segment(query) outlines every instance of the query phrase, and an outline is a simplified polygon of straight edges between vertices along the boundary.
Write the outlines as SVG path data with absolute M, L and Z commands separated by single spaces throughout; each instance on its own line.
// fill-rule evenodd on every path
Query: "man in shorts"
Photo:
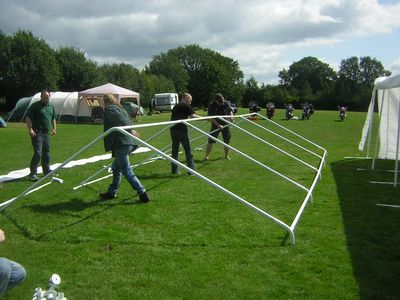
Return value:
M 225 144 L 229 144 L 231 139 L 231 133 L 229 125 L 228 127 L 228 122 L 232 122 L 233 118 L 225 118 L 224 120 L 216 119 L 210 119 L 211 123 L 211 128 L 209 134 L 216 138 L 217 138 L 220 132 L 222 132 L 223 140 Z M 233 112 L 229 104 L 225 100 L 221 93 L 217 93 L 213 102 L 211 102 L 208 108 L 208 116 L 213 116 L 224 115 L 233 116 Z M 205 160 L 209 160 L 209 155 L 212 149 L 213 144 L 217 142 L 209 137 L 205 156 Z M 224 153 L 225 159 L 230 160 L 229 154 L 229 148 L 224 145 Z

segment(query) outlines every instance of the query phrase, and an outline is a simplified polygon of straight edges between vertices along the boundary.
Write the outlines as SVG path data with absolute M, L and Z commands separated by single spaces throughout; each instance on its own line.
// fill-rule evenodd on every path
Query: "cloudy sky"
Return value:
M 89 0 L 0 0 L 0 30 L 7 34 L 11 34 L 20 29 L 31 31 L 34 35 L 44 39 L 51 47 L 72 46 L 83 50 L 89 58 L 100 64 L 107 62 L 126 62 L 141 70 L 156 55 L 169 49 L 190 44 L 197 44 L 204 48 L 212 49 L 239 62 L 241 68 L 245 74 L 245 79 L 254 76 L 259 83 L 278 83 L 278 71 L 307 56 L 313 56 L 329 64 L 336 70 L 342 59 L 354 56 L 371 56 L 382 62 L 385 68 L 395 73 L 400 71 L 400 0 L 217 0 Z

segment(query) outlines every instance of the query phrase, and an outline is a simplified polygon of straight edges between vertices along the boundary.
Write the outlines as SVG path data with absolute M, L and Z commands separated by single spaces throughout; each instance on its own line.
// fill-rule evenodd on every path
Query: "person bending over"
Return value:
M 209 134 L 216 138 L 217 138 L 220 132 L 222 132 L 223 140 L 225 144 L 229 144 L 231 139 L 230 127 L 224 125 L 227 125 L 229 121 L 232 121 L 232 118 L 225 118 L 225 120 L 215 119 L 210 119 L 211 123 L 211 128 Z M 222 94 L 218 93 L 215 97 L 214 101 L 209 104 L 208 111 L 208 115 L 211 116 L 224 115 L 233 116 L 233 112 L 230 106 L 226 103 L 224 98 Z M 205 160 L 209 160 L 209 155 L 212 149 L 212 146 L 217 142 L 209 137 L 205 156 Z M 224 145 L 224 151 L 225 159 L 230 159 L 229 155 L 229 148 Z
M 124 176 L 131 186 L 139 195 L 139 202 L 144 203 L 150 201 L 150 199 L 144 187 L 132 170 L 129 159 L 130 154 L 137 148 L 138 142 L 133 137 L 117 132 L 113 132 L 104 138 L 104 145 L 105 151 L 112 151 L 112 156 L 115 158 L 112 164 L 113 178 L 112 182 L 106 192 L 100 193 L 100 197 L 103 199 L 111 199 L 116 197 L 121 181 L 121 174 Z M 132 125 L 128 114 L 122 107 L 112 93 L 107 93 L 103 99 L 105 104 L 104 117 L 104 132 L 113 127 Z M 138 138 L 140 137 L 139 133 L 131 129 L 129 133 Z

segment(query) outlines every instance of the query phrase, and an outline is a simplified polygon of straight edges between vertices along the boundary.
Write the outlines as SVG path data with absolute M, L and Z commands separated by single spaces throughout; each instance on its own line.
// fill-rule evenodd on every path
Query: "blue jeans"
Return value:
M 192 152 L 191 153 L 191 148 L 189 136 L 187 131 L 177 130 L 171 130 L 172 150 L 171 157 L 176 160 L 178 160 L 179 156 L 179 148 L 181 142 L 185 152 L 187 166 L 192 169 L 195 169 Z M 171 163 L 171 170 L 173 174 L 177 174 L 178 172 L 178 167 L 175 163 Z
M 46 174 L 50 171 L 50 144 L 49 133 L 44 131 L 34 129 L 36 136 L 32 137 L 31 139 L 34 152 L 30 165 L 30 175 L 37 175 L 37 168 L 40 160 L 42 164 L 43 173 Z
M 23 266 L 15 262 L 5 258 L 0 258 L 0 297 L 8 290 L 22 283 L 26 276 L 26 272 Z
M 112 195 L 116 195 L 121 181 L 121 173 L 125 177 L 134 190 L 136 190 L 139 195 L 145 193 L 145 188 L 141 183 L 132 170 L 130 165 L 129 156 L 132 151 L 132 146 L 128 145 L 123 145 L 118 148 L 113 150 L 114 160 L 112 164 L 113 178 L 111 185 L 109 186 L 108 193 Z

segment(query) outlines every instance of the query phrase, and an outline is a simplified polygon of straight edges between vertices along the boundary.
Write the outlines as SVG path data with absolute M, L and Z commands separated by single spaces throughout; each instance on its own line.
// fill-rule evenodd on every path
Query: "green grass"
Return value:
M 313 196 L 315 202 L 309 203 L 296 230 L 296 245 L 292 246 L 281 228 L 195 177 L 169 175 L 170 163 L 160 160 L 134 170 L 152 196 L 152 201 L 144 205 L 135 204 L 137 199 L 124 179 L 117 199 L 110 201 L 99 201 L 98 193 L 107 189 L 110 178 L 72 192 L 73 188 L 108 162 L 101 162 L 64 170 L 59 173 L 65 184 L 53 184 L 18 201 L 0 214 L 0 227 L 6 232 L 6 242 L 0 246 L 1 255 L 18 261 L 26 267 L 28 274 L 25 284 L 7 293 L 4 299 L 28 299 L 37 287 L 47 288 L 46 283 L 52 273 L 58 273 L 62 279 L 61 289 L 69 299 L 399 299 L 400 263 L 400 209 L 377 207 L 376 203 L 399 204 L 400 189 L 389 185 L 373 185 L 370 180 L 393 181 L 393 173 L 378 171 L 356 171 L 370 166 L 371 160 L 344 159 L 346 156 L 365 156 L 357 148 L 366 113 L 351 113 L 344 123 L 338 122 L 338 112 L 318 111 L 307 121 L 284 121 L 284 110 L 278 110 L 274 120 L 328 149 L 328 160 Z M 198 171 L 290 224 L 304 196 L 303 192 L 232 152 L 230 161 L 224 161 L 221 145 L 215 145 L 209 162 L 203 162 L 205 138 L 192 143 L 204 149 L 193 151 Z M 309 187 L 314 176 L 306 168 L 233 128 L 232 145 Z M 7 129 L 0 129 L 1 174 L 28 167 L 32 152 L 26 126 L 9 122 Z M 59 124 L 57 136 L 52 138 L 52 162 L 62 162 L 101 133 L 103 126 Z M 15 197 L 31 184 L 27 180 L 2 183 L 0 187 L 0 202 Z M 170 114 L 164 113 L 159 115 L 143 116 L 140 123 L 166 121 Z M 317 161 L 311 156 L 286 145 L 287 149 L 314 166 Z M 100 142 L 78 158 L 104 154 Z M 169 144 L 169 131 L 152 141 L 159 147 Z M 263 135 L 270 143 L 285 146 L 271 135 L 249 127 L 252 132 Z M 149 138 L 161 128 L 140 129 L 143 139 Z M 378 169 L 393 168 L 394 162 L 377 161 Z M 142 161 L 148 154 L 133 155 L 132 163 Z M 209 123 L 201 127 L 207 132 Z

